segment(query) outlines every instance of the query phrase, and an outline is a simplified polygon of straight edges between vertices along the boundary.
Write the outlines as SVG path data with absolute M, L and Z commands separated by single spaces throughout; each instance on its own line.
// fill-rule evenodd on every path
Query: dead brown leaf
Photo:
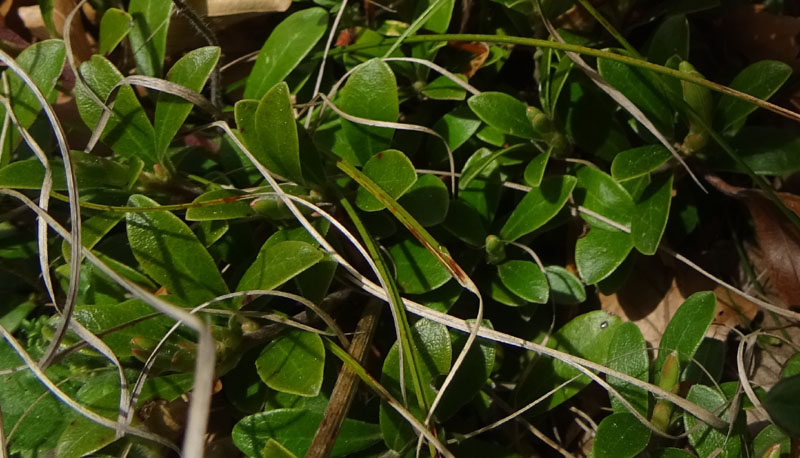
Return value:
M 448 42 L 448 46 L 473 54 L 473 56 L 469 62 L 469 68 L 462 72 L 469 80 L 483 65 L 489 56 L 490 48 L 487 43 L 479 42 L 462 42 L 453 41 Z
M 747 206 L 754 223 L 756 236 L 762 252 L 762 263 L 767 273 L 769 289 L 776 294 L 785 306 L 800 305 L 800 233 L 793 225 L 760 190 L 732 186 L 716 176 L 707 176 L 706 179 L 722 193 L 740 200 Z M 800 196 L 788 193 L 778 192 L 777 197 L 793 212 L 800 215 Z
M 70 40 L 71 50 L 78 64 L 90 58 L 93 53 L 93 49 L 91 37 L 85 31 L 80 15 L 76 15 L 70 26 Z M 17 13 L 32 35 L 42 40 L 51 38 L 50 33 L 46 28 L 43 19 L 39 5 L 20 7 Z M 53 0 L 53 24 L 58 34 L 62 34 L 66 18 L 75 7 L 78 2 L 75 0 Z

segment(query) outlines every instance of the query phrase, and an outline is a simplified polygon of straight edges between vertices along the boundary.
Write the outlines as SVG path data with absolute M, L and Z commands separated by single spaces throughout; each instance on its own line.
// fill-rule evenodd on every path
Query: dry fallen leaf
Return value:
M 722 193 L 740 200 L 746 205 L 753 219 L 756 236 L 762 252 L 761 260 L 768 276 L 768 286 L 786 306 L 800 305 L 800 232 L 760 190 L 741 188 L 732 186 L 716 176 L 707 176 L 706 179 Z M 800 216 L 800 196 L 788 193 L 777 192 L 776 196 L 792 211 Z
M 474 57 L 471 58 L 469 62 L 469 68 L 462 73 L 469 79 L 481 68 L 487 59 L 490 53 L 490 48 L 486 43 L 478 42 L 464 42 L 453 41 L 448 42 L 448 46 L 471 53 Z
M 90 37 L 84 29 L 80 14 L 77 14 L 70 25 L 70 40 L 71 50 L 78 64 L 90 58 L 93 53 L 93 48 Z M 46 39 L 50 38 L 50 32 L 46 29 L 39 5 L 20 7 L 18 10 L 18 14 L 26 27 L 30 30 L 31 34 L 40 39 Z M 75 0 L 53 0 L 53 23 L 57 33 L 62 34 L 66 18 L 75 7 L 78 2 Z

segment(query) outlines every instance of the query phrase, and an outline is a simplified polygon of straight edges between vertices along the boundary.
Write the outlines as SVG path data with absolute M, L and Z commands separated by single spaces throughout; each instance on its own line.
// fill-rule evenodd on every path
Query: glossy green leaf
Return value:
M 149 305 L 137 300 L 130 300 L 115 304 L 93 305 L 86 305 L 75 307 L 75 319 L 95 333 L 102 333 L 108 330 L 156 313 Z M 166 316 L 157 316 L 135 324 L 127 326 L 112 333 L 105 335 L 103 339 L 120 359 L 132 356 L 130 341 L 134 337 L 143 337 L 157 341 L 163 337 L 166 332 L 173 323 Z
M 566 175 L 550 177 L 543 179 L 540 186 L 531 189 L 523 198 L 514 210 L 507 221 L 500 230 L 499 236 L 506 241 L 512 241 L 535 230 L 543 225 L 551 219 L 561 210 L 576 184 L 577 180 L 573 176 Z
M 417 180 L 414 184 L 398 201 L 422 226 L 426 227 L 438 225 L 445 221 L 448 214 L 450 202 L 450 194 L 447 187 L 439 177 L 431 174 L 424 174 L 419 176 Z
M 103 15 L 100 23 L 98 52 L 104 55 L 109 53 L 114 50 L 117 46 L 131 30 L 133 26 L 133 19 L 130 14 L 122 10 L 115 8 L 108 8 Z
M 610 229 L 606 226 L 595 226 L 591 225 L 588 233 L 576 242 L 575 260 L 580 277 L 587 284 L 594 284 L 606 278 L 614 272 L 625 260 L 633 247 L 633 243 L 630 235 L 616 229 Z
M 324 413 L 301 409 L 290 408 L 273 410 L 245 417 L 234 426 L 232 435 L 233 441 L 239 450 L 249 457 L 262 457 L 262 452 L 269 439 L 273 439 L 296 456 L 304 456 L 311 444 L 314 434 L 322 420 Z M 351 455 L 370 446 L 380 440 L 379 426 L 360 421 L 345 419 L 331 454 L 332 457 L 342 457 Z
M 66 57 L 64 43 L 60 40 L 46 40 L 30 45 L 16 57 L 16 62 L 28 75 L 51 103 L 55 101 L 56 94 L 55 87 L 58 78 L 61 73 Z M 17 75 L 9 71 L 8 86 L 8 97 L 19 124 L 24 127 L 30 127 L 41 110 L 41 106 L 34 95 Z
M 786 363 L 781 373 L 781 378 L 786 378 L 790 377 L 794 375 L 800 374 L 800 353 L 795 353 Z
M 142 167 L 142 162 L 137 159 L 132 159 L 128 162 L 130 166 L 122 164 L 116 161 L 92 155 L 79 151 L 71 151 L 70 153 L 77 182 L 79 189 L 84 190 L 88 188 L 115 188 L 128 189 L 138 177 Z M 45 169 L 37 159 L 32 158 L 14 162 L 0 169 L 0 184 L 5 187 L 19 189 L 40 189 L 44 179 Z M 67 189 L 63 166 L 62 162 L 54 161 L 50 163 L 53 174 L 53 190 L 60 191 Z
M 392 149 L 380 152 L 373 156 L 365 163 L 362 172 L 396 200 L 412 187 L 418 179 L 413 163 L 400 151 Z M 357 191 L 356 204 L 362 211 L 375 211 L 382 210 L 385 206 L 361 186 Z
M 666 226 L 670 208 L 673 188 L 673 177 L 670 173 L 667 177 L 656 178 L 644 191 L 634 208 L 633 218 L 631 224 L 631 236 L 635 247 L 642 253 L 648 255 L 656 253 Z
M 477 132 L 475 136 L 479 139 L 493 146 L 498 147 L 503 147 L 506 143 L 506 135 L 500 130 L 490 125 L 483 125 Z
M 460 240 L 474 247 L 483 247 L 486 237 L 489 235 L 482 217 L 473 207 L 459 199 L 451 201 L 443 227 L 451 234 Z
M 639 328 L 632 322 L 627 322 L 620 325 L 612 338 L 609 349 L 608 367 L 646 382 L 649 378 L 649 361 L 646 343 Z M 608 376 L 607 381 L 612 386 L 642 415 L 647 416 L 649 403 L 648 392 L 641 388 L 612 376 Z M 609 395 L 614 412 L 620 413 L 627 412 L 627 408 L 614 396 Z
M 436 377 L 447 372 L 451 368 L 452 346 L 447 329 L 444 325 L 423 319 L 414 324 L 411 330 L 413 340 L 420 358 L 419 371 L 422 385 L 427 399 L 433 399 L 435 395 L 433 383 Z M 416 437 L 414 430 L 399 414 L 383 402 L 380 409 L 380 425 L 385 444 L 393 450 L 399 450 Z M 392 347 L 384 360 L 381 376 L 381 384 L 397 399 L 402 399 L 398 346 L 396 342 Z M 406 367 L 405 383 L 409 409 L 418 416 L 425 414 L 420 411 L 418 397 L 421 394 L 416 392 L 408 372 L 410 368 Z
M 81 225 L 81 243 L 86 248 L 91 249 L 112 229 L 124 218 L 124 213 L 119 213 L 108 212 L 95 215 L 83 221 Z M 62 255 L 68 262 L 70 258 L 70 245 L 66 240 L 62 242 Z
M 503 191 L 498 161 L 490 161 L 483 169 L 465 188 L 458 191 L 458 198 L 465 203 L 472 207 L 484 221 L 484 225 L 488 227 L 494 218 Z M 471 168 L 473 162 L 477 162 L 481 160 L 490 153 L 486 148 L 480 148 L 471 155 L 464 166 L 467 170 Z
M 455 151 L 469 139 L 477 131 L 481 124 L 481 122 L 467 105 L 462 103 L 434 123 L 433 130 L 440 134 L 446 141 L 451 151 Z M 440 141 L 427 142 L 432 160 L 439 161 L 447 161 L 448 159 L 446 150 Z
M 586 300 L 586 294 L 584 286 L 578 278 L 570 271 L 560 266 L 552 265 L 545 268 L 547 278 L 550 288 L 551 299 L 557 304 L 572 305 L 580 304 Z
M 193 305 L 199 304 L 229 292 L 227 287 L 214 261 L 205 248 L 188 226 L 176 216 L 167 211 L 150 211 L 126 214 L 128 239 L 132 251 L 143 270 L 171 293 Z M 129 206 L 144 207 L 158 206 L 157 202 L 141 195 L 132 195 L 129 200 Z
M 734 78 L 728 87 L 762 99 L 768 99 L 782 86 L 792 73 L 791 67 L 781 62 L 769 60 L 763 60 L 752 64 L 745 68 Z M 716 126 L 725 133 L 732 133 L 738 131 L 743 125 L 748 115 L 756 110 L 757 106 L 729 95 L 723 95 L 719 100 L 716 111 Z
M 800 419 L 797 414 L 800 409 L 800 375 L 794 375 L 787 378 L 783 378 L 768 391 L 763 403 L 772 420 L 785 431 L 794 436 L 800 435 Z
M 172 2 L 166 2 L 159 0 L 131 0 L 127 11 L 133 19 L 133 27 L 130 31 L 129 37 L 137 69 L 140 74 L 158 77 L 162 76 L 166 48 L 167 34 L 169 27 Z
M 631 224 L 634 207 L 634 202 L 626 190 L 606 173 L 590 167 L 580 167 L 576 173 L 578 181 L 574 194 L 576 203 L 605 217 L 617 223 L 627 226 Z M 581 217 L 593 226 L 598 226 L 610 229 L 602 220 L 581 213 Z
M 192 50 L 178 60 L 167 73 L 165 79 L 199 93 L 219 60 L 221 52 L 219 47 L 209 46 Z M 154 118 L 156 152 L 159 157 L 163 157 L 172 141 L 193 108 L 193 104 L 175 95 L 164 92 L 159 92 Z
M 562 103 L 566 105 L 564 119 L 564 131 L 573 143 L 584 151 L 590 151 L 596 157 L 610 162 L 616 154 L 632 147 L 631 143 L 628 137 L 628 129 L 617 116 L 597 116 L 598 112 L 609 113 L 615 111 L 618 106 L 589 79 L 580 73 L 573 73 L 566 85 Z
M 435 289 L 447 282 L 451 277 L 449 272 L 442 265 L 435 256 L 415 240 L 407 239 L 390 247 L 388 251 L 391 256 L 395 266 L 398 285 L 402 291 L 408 294 L 421 294 Z
M 792 173 L 800 170 L 800 139 L 793 133 L 785 130 L 764 126 L 745 126 L 738 133 L 732 142 L 742 160 L 757 174 L 768 175 L 780 175 Z M 726 156 L 720 156 L 713 164 L 714 166 L 742 173 L 746 172 Z
M 443 75 L 440 75 L 422 88 L 420 92 L 427 97 L 436 100 L 455 100 L 459 101 L 466 99 L 466 90 L 461 86 L 454 82 L 449 78 Z M 462 75 L 457 75 L 457 77 L 463 81 L 466 81 L 466 77 Z
M 741 456 L 742 450 L 741 436 L 735 434 L 730 436 L 728 431 L 721 431 L 704 424 L 687 412 L 684 412 L 683 416 L 685 427 L 688 432 L 689 441 L 697 452 L 700 457 L 707 457 L 714 453 L 717 458 L 732 458 Z M 693 385 L 690 389 L 686 399 L 709 411 L 716 412 L 723 420 L 732 417 L 726 398 L 715 389 L 704 385 Z M 722 449 L 721 453 L 716 454 L 718 449 Z
M 295 12 L 282 21 L 272 32 L 262 47 L 258 55 L 245 87 L 244 98 L 260 99 L 275 85 L 285 79 L 289 74 L 304 58 L 324 34 L 327 27 L 328 15 L 324 8 L 312 7 Z
M 722 376 L 725 362 L 726 346 L 724 341 L 708 337 L 704 337 L 694 356 L 693 360 L 686 369 L 683 376 L 683 381 L 698 383 L 711 386 L 716 382 L 720 381 Z
M 301 166 L 298 134 L 288 86 L 282 82 L 271 88 L 260 101 L 256 109 L 253 127 L 255 131 L 253 137 L 246 134 L 246 138 L 254 139 L 255 145 L 252 141 L 248 143 L 257 159 L 261 162 L 271 171 L 299 183 L 304 183 Z
M 499 92 L 484 92 L 468 98 L 468 103 L 473 112 L 483 121 L 503 133 L 529 139 L 537 137 L 526 114 L 527 105 L 513 97 L 507 94 Z
M 307 242 L 291 240 L 275 242 L 268 240 L 261 249 L 255 261 L 247 270 L 237 286 L 238 291 L 258 289 L 267 290 L 274 289 L 321 261 L 324 256 L 324 252 Z
M 546 152 L 540 153 L 535 157 L 526 165 L 523 176 L 524 181 L 528 186 L 535 187 L 540 186 L 543 179 L 545 170 L 550 156 L 550 150 Z
M 351 115 L 372 120 L 396 122 L 399 115 L 399 102 L 395 77 L 388 65 L 380 60 L 374 59 L 362 65 L 351 74 L 340 93 L 339 106 L 343 111 Z M 353 157 L 344 157 L 355 165 L 363 165 L 374 155 L 389 148 L 394 133 L 392 129 L 362 125 L 342 119 L 342 130 L 353 152 Z
M 651 38 L 647 51 L 647 59 L 651 62 L 658 64 L 664 64 L 671 57 L 675 55 L 679 56 L 683 60 L 688 59 L 689 49 L 689 35 L 690 37 L 689 24 L 685 15 L 683 15 L 667 16 L 656 29 Z
M 769 424 L 760 431 L 753 441 L 753 457 L 763 458 L 766 451 L 774 444 L 779 444 L 781 448 L 780 458 L 789 458 L 791 450 L 791 438 L 776 426 L 772 424 Z
M 186 221 L 207 221 L 224 220 L 242 218 L 254 215 L 254 213 L 247 200 L 236 200 L 236 198 L 245 194 L 243 191 L 228 189 L 215 189 L 202 194 L 195 199 L 191 204 L 197 204 L 209 201 L 223 199 L 231 199 L 229 201 L 215 205 L 191 207 L 186 211 Z
M 681 449 L 673 448 L 665 448 L 654 452 L 653 458 L 696 458 L 696 455 L 693 454 Z
M 524 148 L 526 144 L 518 144 L 510 147 L 493 151 L 483 148 L 476 152 L 465 165 L 459 178 L 458 185 L 460 190 L 466 189 L 473 180 L 480 175 L 496 161 L 499 163 L 499 159 L 504 155 Z
M 614 413 L 604 418 L 598 426 L 593 447 L 593 458 L 633 458 L 643 451 L 650 439 L 650 430 L 633 415 L 629 413 Z
M 318 395 L 322 386 L 325 355 L 325 350 L 320 336 L 314 333 L 296 329 L 292 329 L 281 335 L 269 343 L 264 349 L 256 361 L 256 367 L 259 375 L 266 385 L 275 390 L 287 393 L 310 397 Z
M 548 342 L 548 346 L 596 362 L 605 364 L 608 359 L 609 344 L 621 320 L 605 311 L 593 311 L 574 318 L 554 333 Z M 581 372 L 560 361 L 550 358 L 540 358 L 518 390 L 521 398 L 520 402 L 530 402 Z M 582 376 L 554 394 L 541 404 L 531 409 L 536 412 L 543 412 L 551 409 L 573 396 L 589 384 L 590 378 Z
M 654 76 L 642 70 L 620 62 L 600 58 L 597 65 L 599 74 L 612 86 L 618 90 L 643 112 L 646 117 L 657 127 L 660 132 L 668 137 L 672 135 L 674 128 L 674 110 L 667 99 L 661 91 Z
M 647 145 L 623 151 L 616 155 L 611 165 L 611 174 L 614 179 L 618 181 L 625 181 L 640 177 L 656 170 L 668 161 L 671 157 L 670 152 L 662 145 Z
M 478 339 L 467 354 L 436 410 L 436 418 L 440 421 L 445 421 L 457 413 L 461 407 L 473 400 L 487 382 L 494 368 L 496 353 L 495 343 L 484 339 Z M 467 338 L 467 334 L 459 333 L 451 333 L 452 349 L 453 356 L 457 356 L 462 351 Z M 491 328 L 491 323 L 485 321 L 481 326 Z
M 663 333 L 659 345 L 658 355 L 654 363 L 655 372 L 654 380 L 659 380 L 661 369 L 668 355 L 673 351 L 678 351 L 679 367 L 684 368 L 688 366 L 690 361 L 700 345 L 706 332 L 714 317 L 716 309 L 716 298 L 713 292 L 698 292 L 688 297 L 675 313 Z
M 530 261 L 512 260 L 499 265 L 498 268 L 498 274 L 501 281 L 512 293 L 530 302 L 541 304 L 547 303 L 549 296 L 549 288 L 547 278 L 540 268 L 534 263 Z
M 154 129 L 130 86 L 123 86 L 118 90 L 111 116 L 100 139 L 111 148 L 115 153 L 125 157 L 136 157 L 144 161 L 149 167 L 156 162 Z M 123 79 L 123 75 L 107 59 L 95 54 L 90 60 L 83 63 L 79 70 L 89 88 L 103 101 L 107 98 L 116 84 Z M 102 108 L 93 101 L 82 85 L 76 85 L 74 92 L 80 115 L 89 128 L 95 128 L 102 113 Z
M 268 438 L 261 454 L 262 457 L 279 458 L 296 458 L 296 456 L 278 442 L 271 438 Z

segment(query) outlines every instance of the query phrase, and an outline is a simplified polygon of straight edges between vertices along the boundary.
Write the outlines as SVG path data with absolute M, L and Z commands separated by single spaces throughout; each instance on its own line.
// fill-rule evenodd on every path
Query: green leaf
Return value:
M 421 319 L 412 327 L 411 332 L 414 344 L 420 357 L 418 362 L 419 366 L 420 379 L 426 397 L 431 400 L 435 395 L 433 384 L 435 377 L 448 372 L 451 366 L 452 350 L 450 338 L 447 329 L 444 325 L 425 319 Z M 393 409 L 382 402 L 380 409 L 380 425 L 384 441 L 388 447 L 394 450 L 400 450 L 410 441 L 416 438 L 414 431 L 408 423 Z M 381 384 L 397 399 L 402 399 L 398 346 L 395 342 L 384 360 L 381 376 Z M 425 415 L 420 411 L 418 398 L 421 394 L 416 392 L 409 373 L 406 356 L 406 375 L 405 379 L 408 401 L 407 405 L 411 412 L 418 416 Z
M 513 241 L 531 232 L 545 224 L 559 212 L 566 202 L 577 182 L 574 176 L 565 175 L 550 177 L 543 179 L 540 186 L 532 189 L 526 194 L 514 210 L 507 221 L 500 230 L 499 236 L 506 241 Z
M 135 157 L 144 161 L 146 165 L 151 166 L 158 160 L 155 154 L 155 136 L 153 127 L 130 86 L 119 87 L 112 114 L 100 138 L 116 153 L 124 157 Z M 83 63 L 79 70 L 89 88 L 103 101 L 107 98 L 116 84 L 122 80 L 123 76 L 110 61 L 99 55 L 94 55 L 90 60 Z M 74 90 L 80 116 L 89 128 L 94 129 L 98 122 L 102 113 L 102 108 L 93 101 L 82 85 L 78 84 Z
M 440 421 L 445 421 L 458 412 L 460 408 L 474 399 L 485 385 L 491 374 L 495 364 L 496 350 L 494 342 L 479 338 L 471 347 L 436 410 L 436 418 Z M 462 351 L 467 338 L 467 334 L 459 333 L 450 333 L 452 344 L 452 355 L 458 355 Z M 491 323 L 485 320 L 482 326 L 491 328 Z
M 255 135 L 250 137 L 255 139 L 256 143 L 253 152 L 257 159 L 273 172 L 299 183 L 304 183 L 301 166 L 300 157 L 298 134 L 288 86 L 283 82 L 276 85 L 265 94 L 258 105 L 255 114 L 254 123 Z
M 133 19 L 130 14 L 122 10 L 115 8 L 108 8 L 103 15 L 100 23 L 99 38 L 99 54 L 107 54 L 114 50 L 117 46 L 131 30 L 133 26 Z
M 470 138 L 471 138 L 481 125 L 481 122 L 467 105 L 462 103 L 434 123 L 433 130 L 440 134 L 446 141 L 451 151 L 454 152 Z M 429 152 L 432 161 L 447 161 L 447 152 L 442 143 L 438 141 L 428 142 Z
M 653 458 L 696 458 L 696 455 L 693 454 L 681 449 L 673 448 L 665 448 L 654 452 Z
M 409 294 L 421 294 L 435 289 L 447 282 L 452 277 L 433 254 L 415 240 L 407 239 L 390 247 L 388 251 L 394 261 L 398 285 L 403 292 Z
M 132 252 L 144 271 L 171 293 L 193 305 L 199 304 L 229 292 L 227 287 L 214 261 L 189 227 L 176 216 L 167 211 L 130 212 L 126 215 L 128 239 Z M 157 202 L 141 195 L 132 195 L 129 200 L 129 206 L 144 207 L 158 206 Z
M 661 133 L 668 137 L 672 136 L 674 128 L 674 110 L 658 86 L 657 80 L 651 75 L 639 69 L 617 61 L 599 58 L 597 64 L 600 75 L 612 86 L 618 90 L 637 106 L 658 129 Z
M 541 185 L 545 170 L 550 157 L 550 150 L 539 154 L 531 160 L 526 166 L 524 171 L 523 178 L 526 184 L 532 187 L 537 187 Z
M 631 236 L 635 247 L 644 254 L 653 255 L 657 250 L 666 226 L 670 208 L 673 186 L 673 174 L 654 180 L 645 190 L 635 206 L 631 227 Z
M 765 452 L 774 444 L 780 444 L 781 448 L 780 458 L 789 458 L 791 449 L 791 438 L 773 424 L 769 424 L 760 431 L 753 441 L 753 456 L 759 458 L 764 457 Z
M 296 458 L 296 456 L 278 442 L 271 438 L 269 438 L 266 443 L 261 453 L 261 457 L 278 458 Z
M 792 173 L 800 170 L 800 139 L 793 133 L 786 130 L 763 126 L 745 126 L 738 133 L 732 142 L 742 160 L 757 174 L 768 175 L 780 175 Z M 712 162 L 713 166 L 744 173 L 746 172 L 725 155 Z
M 579 72 L 570 77 L 566 84 L 564 102 L 566 112 L 564 116 L 564 131 L 575 145 L 585 151 L 590 151 L 596 157 L 610 162 L 617 153 L 632 147 L 628 136 L 628 126 L 623 125 L 618 116 L 597 116 L 598 112 L 609 113 L 614 112 L 619 107 L 587 77 Z
M 800 375 L 794 375 L 787 378 L 783 378 L 768 391 L 763 403 L 772 420 L 780 427 L 791 435 L 796 436 L 800 436 L 800 419 L 797 414 L 800 409 Z
M 547 303 L 549 296 L 549 288 L 547 278 L 540 268 L 534 263 L 529 261 L 511 260 L 499 265 L 498 268 L 498 275 L 503 284 L 514 294 L 530 302 L 541 304 Z
M 478 248 L 483 247 L 486 238 L 489 234 L 485 226 L 484 220 L 478 212 L 472 206 L 459 199 L 451 201 L 443 227 L 451 234 L 465 243 Z
M 311 444 L 314 434 L 322 420 L 323 413 L 300 409 L 277 409 L 245 417 L 234 426 L 232 434 L 233 440 L 238 449 L 250 457 L 260 457 L 269 439 L 273 439 L 296 456 L 304 456 Z M 333 449 L 331 457 L 341 457 L 351 455 L 370 446 L 380 440 L 380 432 L 378 426 L 360 421 L 345 419 Z
M 324 34 L 327 27 L 328 15 L 324 8 L 314 7 L 295 12 L 282 21 L 272 32 L 262 47 L 258 55 L 245 87 L 244 98 L 260 99 L 275 85 L 285 79 L 289 74 L 304 58 Z
M 439 100 L 464 100 L 466 96 L 466 90 L 461 86 L 452 81 L 451 79 L 443 75 L 440 75 L 421 89 L 421 93 L 430 99 Z M 461 81 L 466 81 L 466 77 L 462 75 L 456 75 Z
M 649 377 L 649 362 L 646 343 L 639 328 L 632 322 L 621 323 L 610 343 L 608 361 L 608 367 L 641 380 L 647 382 Z M 612 386 L 642 415 L 647 416 L 649 403 L 648 392 L 641 388 L 612 376 L 608 376 L 607 381 Z M 609 395 L 614 412 L 620 413 L 629 411 L 615 396 Z
M 786 363 L 781 373 L 781 378 L 786 378 L 790 377 L 794 375 L 800 374 L 800 353 L 795 353 Z
M 578 316 L 553 333 L 547 346 L 596 362 L 605 364 L 608 359 L 608 353 L 610 342 L 620 322 L 618 318 L 604 311 L 594 311 Z M 519 389 L 521 403 L 530 402 L 580 373 L 575 369 L 560 361 L 550 358 L 540 358 L 535 364 L 528 377 L 522 383 Z M 584 375 L 555 393 L 541 404 L 533 408 L 533 412 L 543 412 L 551 409 L 573 396 L 589 384 L 590 379 Z
M 194 91 L 200 92 L 219 59 L 221 51 L 219 47 L 210 46 L 192 50 L 178 60 L 167 73 L 166 79 L 172 82 Z M 193 108 L 193 104 L 175 95 L 164 92 L 159 92 L 154 118 L 156 154 L 160 157 L 164 157 L 169 145 Z
M 554 265 L 546 266 L 545 269 L 550 290 L 550 294 L 553 301 L 558 304 L 571 305 L 576 305 L 586 301 L 586 293 L 583 285 L 577 277 L 570 271 L 560 266 Z
M 256 367 L 259 375 L 266 385 L 275 390 L 296 395 L 310 397 L 318 395 L 322 386 L 325 352 L 321 337 L 314 333 L 296 329 L 291 329 L 269 343 L 264 349 L 256 361 Z
M 238 197 L 246 194 L 242 191 L 231 189 L 215 189 L 202 194 L 192 201 L 192 205 L 210 201 L 222 199 L 224 200 L 229 199 L 231 200 L 215 205 L 191 207 L 187 210 L 185 219 L 188 221 L 210 221 L 234 219 L 242 218 L 254 215 L 254 213 L 247 200 L 234 200 Z
M 682 15 L 668 16 L 661 23 L 655 31 L 651 38 L 647 51 L 647 60 L 657 64 L 663 64 L 672 56 L 677 55 L 683 60 L 687 60 L 689 53 L 689 35 L 690 37 L 689 25 L 686 16 Z
M 706 332 L 714 317 L 716 309 L 716 298 L 713 292 L 698 292 L 688 297 L 675 313 L 663 333 L 660 341 L 658 355 L 654 363 L 655 372 L 654 380 L 659 380 L 662 367 L 668 355 L 673 351 L 677 351 L 679 366 L 682 370 L 689 365 L 691 360 L 701 343 Z
M 726 348 L 725 342 L 714 338 L 704 337 L 695 354 L 693 362 L 686 369 L 683 376 L 683 382 L 699 383 L 710 386 L 721 380 L 724 368 Z
M 395 77 L 388 65 L 381 60 L 373 59 L 358 67 L 350 76 L 341 91 L 339 106 L 343 111 L 351 115 L 372 120 L 395 122 L 399 115 L 399 102 Z M 353 152 L 353 156 L 344 158 L 356 165 L 363 165 L 374 155 L 389 148 L 394 133 L 393 129 L 361 125 L 342 119 L 342 130 Z
M 487 124 L 503 133 L 529 139 L 535 138 L 536 135 L 526 114 L 527 106 L 526 104 L 507 94 L 499 92 L 484 92 L 473 96 L 468 99 L 469 106 L 478 117 Z
M 88 154 L 81 151 L 71 151 L 70 154 L 76 179 L 79 189 L 84 190 L 88 188 L 115 188 L 128 189 L 138 177 L 142 167 L 142 162 L 136 159 L 129 160 L 130 166 L 124 165 L 116 161 Z M 18 189 L 40 189 L 44 179 L 45 171 L 44 167 L 38 159 L 33 158 L 14 162 L 0 169 L 0 186 Z M 63 165 L 60 161 L 54 161 L 50 163 L 53 176 L 53 190 L 62 191 L 67 189 Z
M 321 250 L 306 242 L 290 240 L 274 242 L 270 239 L 262 247 L 256 259 L 244 274 L 237 287 L 239 291 L 259 289 L 267 290 L 274 289 L 316 264 L 323 259 L 324 255 Z
M 752 64 L 745 68 L 734 78 L 728 87 L 765 100 L 770 98 L 786 81 L 792 74 L 792 68 L 781 62 L 769 60 L 764 60 Z M 719 100 L 716 111 L 716 126 L 725 133 L 735 133 L 743 126 L 748 115 L 757 109 L 757 106 L 729 95 L 723 95 Z
M 575 260 L 579 274 L 586 284 L 594 284 L 604 279 L 613 273 L 625 260 L 633 247 L 633 243 L 630 235 L 616 229 L 608 229 L 606 225 L 598 226 L 590 225 L 590 231 L 576 242 Z
M 634 203 L 631 197 L 625 189 L 608 175 L 599 170 L 589 167 L 580 167 L 576 173 L 578 181 L 574 194 L 576 203 L 605 217 L 615 222 L 626 226 L 630 225 L 634 209 Z M 598 226 L 610 229 L 610 226 L 598 219 L 581 213 L 581 217 L 593 226 Z
M 604 418 L 598 426 L 593 447 L 593 458 L 633 458 L 643 451 L 650 439 L 650 430 L 645 426 L 633 415 L 629 413 L 614 413 Z
M 396 200 L 412 187 L 418 179 L 413 163 L 400 151 L 391 149 L 375 154 L 363 166 L 363 173 L 372 180 L 392 197 Z M 356 204 L 362 211 L 376 211 L 381 210 L 386 207 L 381 202 L 362 187 L 358 187 L 356 199 Z
M 742 448 L 741 437 L 735 434 L 730 436 L 728 431 L 719 431 L 701 422 L 688 412 L 684 412 L 683 416 L 685 426 L 690 442 L 700 457 L 707 457 L 713 454 L 719 458 L 732 458 L 741 456 Z M 702 385 L 693 385 L 690 389 L 686 399 L 709 411 L 717 413 L 721 418 L 727 419 L 732 416 L 725 397 L 713 388 Z M 717 449 L 722 449 L 722 453 L 716 454 Z M 724 415 L 719 415 L 724 407 Z
M 444 222 L 448 214 L 450 202 L 450 195 L 446 186 L 439 177 L 429 174 L 424 174 L 419 176 L 417 180 L 413 185 L 398 201 L 421 225 L 425 227 L 434 226 Z
M 647 145 L 623 151 L 616 155 L 613 160 L 611 167 L 611 174 L 614 179 L 618 181 L 624 181 L 634 179 L 652 172 L 660 167 L 668 161 L 671 157 L 670 152 L 662 145 Z
M 130 300 L 115 304 L 93 305 L 86 305 L 75 307 L 75 319 L 95 333 L 100 333 L 131 322 L 143 317 L 156 313 L 149 305 L 137 300 Z M 172 324 L 169 318 L 162 316 L 157 316 L 135 324 L 127 326 L 103 337 L 103 341 L 108 345 L 119 358 L 127 358 L 133 356 L 130 343 L 131 339 L 135 337 L 143 337 L 157 341 L 161 339 Z
M 107 212 L 98 214 L 83 221 L 81 225 L 81 243 L 86 248 L 91 249 L 124 218 L 124 213 L 119 213 Z M 70 245 L 65 239 L 62 243 L 62 255 L 68 263 L 70 259 Z
M 501 149 L 493 152 L 485 148 L 482 148 L 474 154 L 464 167 L 460 178 L 458 184 L 460 190 L 466 189 L 473 180 L 484 172 L 491 165 L 505 154 L 522 149 L 526 146 L 523 142 L 510 147 Z
M 163 66 L 166 49 L 167 34 L 169 27 L 172 2 L 167 2 L 160 0 L 131 0 L 127 11 L 133 17 L 133 27 L 130 31 L 129 37 L 138 73 L 150 76 L 160 77 L 163 72 Z

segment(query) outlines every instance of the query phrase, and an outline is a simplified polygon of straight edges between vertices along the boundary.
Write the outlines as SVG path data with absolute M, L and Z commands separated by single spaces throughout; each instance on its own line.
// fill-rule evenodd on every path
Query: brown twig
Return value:
M 343 422 L 348 412 L 358 385 L 358 376 L 346 366 L 343 366 L 340 371 L 323 418 L 316 432 L 305 458 L 325 458 L 330 456 Z M 367 350 L 370 345 L 379 321 L 382 308 L 380 302 L 376 300 L 370 300 L 366 305 L 356 328 L 356 333 L 352 340 L 348 351 L 353 358 L 363 365 Z

